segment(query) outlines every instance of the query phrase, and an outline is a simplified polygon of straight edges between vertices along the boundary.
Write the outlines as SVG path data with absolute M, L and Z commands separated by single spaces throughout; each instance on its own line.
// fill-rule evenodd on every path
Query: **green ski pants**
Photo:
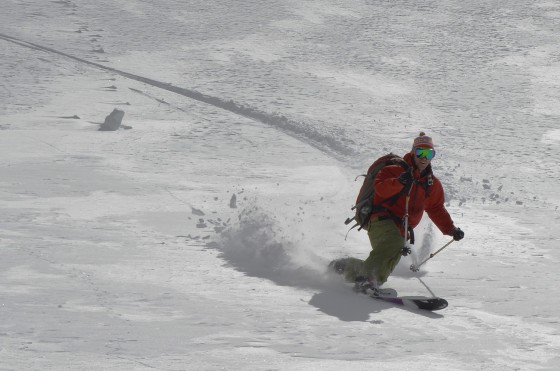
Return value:
M 380 285 L 386 282 L 388 278 L 400 260 L 404 241 L 399 229 L 392 219 L 382 220 L 375 218 L 368 223 L 368 234 L 372 250 L 365 261 L 355 258 L 349 258 L 345 270 L 345 278 L 349 281 L 354 282 L 358 276 L 374 277 Z

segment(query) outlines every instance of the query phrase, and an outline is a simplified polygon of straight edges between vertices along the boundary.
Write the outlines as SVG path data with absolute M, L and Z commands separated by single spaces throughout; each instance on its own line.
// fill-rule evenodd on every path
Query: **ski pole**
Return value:
M 447 243 L 442 247 L 435 252 L 430 254 L 430 256 L 419 264 L 418 265 L 412 264 L 410 267 L 410 269 L 414 272 L 418 272 L 420 267 L 421 266 L 440 252 L 448 246 L 453 242 L 454 242 L 454 239 L 453 239 Z
M 402 255 L 406 256 L 411 253 L 411 248 L 407 246 L 408 228 L 409 210 L 409 206 L 410 196 L 412 188 L 412 184 L 410 184 L 408 192 L 406 198 L 405 206 L 404 225 L 404 240 L 402 252 Z

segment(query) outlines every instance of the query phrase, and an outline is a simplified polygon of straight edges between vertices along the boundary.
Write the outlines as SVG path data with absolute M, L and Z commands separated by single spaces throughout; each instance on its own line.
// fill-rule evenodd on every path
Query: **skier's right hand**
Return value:
M 405 171 L 398 177 L 398 181 L 406 187 L 408 187 L 412 184 L 413 180 L 413 177 L 411 169 Z

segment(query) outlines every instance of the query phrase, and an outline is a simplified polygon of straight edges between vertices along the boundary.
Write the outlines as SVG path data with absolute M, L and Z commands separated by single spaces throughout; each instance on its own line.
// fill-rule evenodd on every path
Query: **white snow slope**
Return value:
M 492 0 L 488 1 L 252 0 L 243 1 L 203 0 L 1 0 L 0 27 L 0 370 L 92 370 L 107 369 L 220 370 L 560 370 L 559 212 L 560 148 L 560 3 L 553 1 Z M 418 228 L 414 257 L 404 258 L 387 285 L 406 295 L 438 295 L 450 301 L 447 310 L 431 313 L 393 306 L 358 295 L 324 269 L 331 259 L 343 256 L 367 257 L 369 246 L 365 232 L 351 232 L 345 241 L 345 220 L 361 183 L 352 181 L 377 157 L 387 152 L 406 153 L 420 129 L 433 136 L 438 152 L 432 166 L 445 186 L 448 209 L 467 237 L 450 245 L 415 274 L 407 266 L 449 241 L 426 218 Z M 102 133 L 97 126 L 115 107 L 125 111 L 123 123 L 133 129 Z

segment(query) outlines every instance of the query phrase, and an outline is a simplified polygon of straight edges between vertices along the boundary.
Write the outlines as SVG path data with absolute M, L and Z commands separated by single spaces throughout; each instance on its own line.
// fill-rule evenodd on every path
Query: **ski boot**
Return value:
M 330 262 L 328 266 L 331 270 L 338 274 L 343 274 L 345 270 L 346 266 L 346 259 L 342 258 L 343 259 L 336 259 Z
M 372 277 L 368 278 L 368 277 L 361 276 L 356 278 L 354 288 L 354 292 L 366 294 L 372 296 L 381 296 L 381 292 L 376 280 Z

